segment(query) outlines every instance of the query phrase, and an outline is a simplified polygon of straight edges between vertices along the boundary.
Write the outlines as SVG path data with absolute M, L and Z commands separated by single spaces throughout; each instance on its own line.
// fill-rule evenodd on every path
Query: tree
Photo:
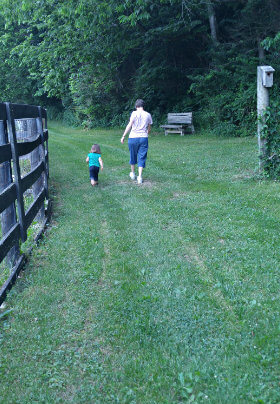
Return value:
M 264 53 L 263 39 L 267 37 L 273 38 L 279 30 L 280 6 L 276 0 L 162 0 L 156 2 L 149 0 L 44 0 L 0 0 L 0 9 L 2 17 L 0 24 L 0 34 L 2 58 L 0 89 L 7 99 L 14 101 L 29 101 L 34 96 L 43 102 L 59 100 L 66 109 L 87 125 L 98 124 L 118 124 L 126 120 L 135 98 L 145 98 L 156 119 L 161 119 L 166 112 L 191 109 L 198 112 L 200 119 L 220 131 L 221 125 L 231 133 L 242 134 L 247 133 L 254 120 L 255 71 L 260 59 L 264 63 L 274 60 L 271 52 Z M 264 44 L 267 50 L 272 43 L 277 43 L 277 37 Z M 22 84 L 13 89 L 13 83 L 17 81 Z

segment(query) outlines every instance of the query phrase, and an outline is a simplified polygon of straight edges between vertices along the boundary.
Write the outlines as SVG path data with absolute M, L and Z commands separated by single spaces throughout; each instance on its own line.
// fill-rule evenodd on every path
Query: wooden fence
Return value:
M 20 254 L 20 244 L 27 240 L 27 231 L 35 219 L 41 224 L 37 239 L 43 230 L 48 219 L 50 207 L 48 197 L 48 180 L 49 172 L 47 114 L 45 109 L 35 106 L 6 103 L 0 103 L 0 201 L 1 229 L 2 237 L 0 241 L 0 265 L 4 260 L 5 266 L 9 268 L 9 276 L 0 287 L 0 306 L 6 296 L 7 291 L 11 288 L 23 266 L 26 259 L 25 254 Z M 26 195 L 30 195 L 28 208 Z M 23 166 L 30 166 L 26 171 Z M 28 160 L 28 164 L 22 164 Z

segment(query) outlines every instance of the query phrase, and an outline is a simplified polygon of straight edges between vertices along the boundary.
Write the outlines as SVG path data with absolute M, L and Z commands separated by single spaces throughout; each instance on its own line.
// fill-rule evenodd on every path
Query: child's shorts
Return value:
M 96 181 L 94 182 L 98 182 L 98 179 L 99 167 L 95 166 L 91 166 L 90 165 L 89 170 L 90 179 Z
M 148 138 L 146 137 L 140 137 L 138 138 L 129 138 L 128 141 L 128 145 L 130 153 L 130 165 L 134 165 L 138 163 L 138 167 L 145 167 L 148 149 Z

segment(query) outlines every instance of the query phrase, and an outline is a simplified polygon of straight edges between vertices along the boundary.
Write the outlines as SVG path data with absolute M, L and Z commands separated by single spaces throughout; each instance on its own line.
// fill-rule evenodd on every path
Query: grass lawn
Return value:
M 127 144 L 120 145 L 121 130 L 93 130 L 88 132 L 52 124 L 50 128 L 50 186 L 55 209 L 52 223 L 45 237 L 33 254 L 29 264 L 8 297 L 5 310 L 14 309 L 0 321 L 0 403 L 135 403 L 139 404 L 204 403 L 280 403 L 280 306 L 279 302 L 280 260 L 280 204 L 279 183 L 258 180 L 255 174 L 257 166 L 257 139 L 229 139 L 197 135 L 181 137 L 176 135 L 164 136 L 160 133 L 151 135 L 148 161 L 143 184 L 139 186 L 128 178 L 129 171 Z M 92 143 L 100 143 L 105 169 L 100 175 L 100 186 L 90 187 L 85 159 Z

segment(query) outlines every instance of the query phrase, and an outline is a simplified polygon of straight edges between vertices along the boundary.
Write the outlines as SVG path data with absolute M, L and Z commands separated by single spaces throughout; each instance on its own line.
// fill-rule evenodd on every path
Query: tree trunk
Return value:
M 211 1 L 209 1 L 207 5 L 207 8 L 209 21 L 211 33 L 211 37 L 214 45 L 217 45 L 218 43 L 217 30 L 217 26 L 215 13 L 213 5 Z
M 262 63 L 262 62 L 265 58 L 265 51 L 261 44 L 261 40 L 259 38 L 258 40 L 258 55 L 260 63 Z

